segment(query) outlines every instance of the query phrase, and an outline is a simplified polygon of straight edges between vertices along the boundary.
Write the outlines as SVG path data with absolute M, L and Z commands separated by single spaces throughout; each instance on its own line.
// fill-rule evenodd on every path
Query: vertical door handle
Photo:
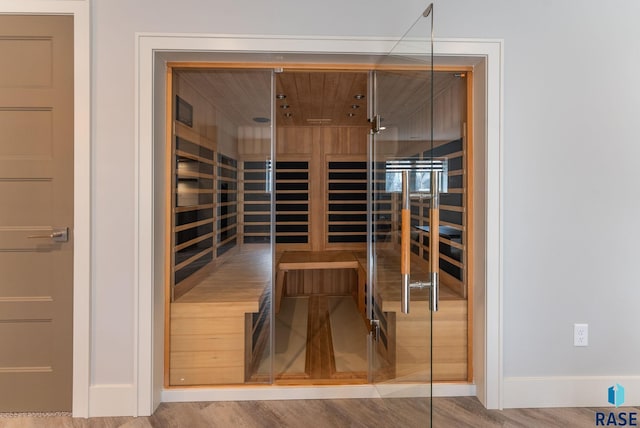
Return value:
M 440 200 L 439 194 L 440 188 L 440 172 L 431 167 L 430 184 L 431 188 L 429 218 L 429 232 L 430 236 L 429 249 L 429 261 L 430 277 L 429 282 L 417 282 L 412 284 L 410 280 L 410 223 L 411 219 L 410 208 L 409 171 L 402 171 L 402 198 L 401 221 L 401 276 L 402 280 L 401 291 L 401 312 L 408 315 L 410 307 L 410 288 L 430 288 L 430 310 L 434 312 L 438 310 L 439 294 L 439 243 L 440 239 L 439 226 L 440 214 L 439 210 Z
M 439 231 L 440 209 L 440 180 L 441 178 L 440 171 L 436 171 L 432 167 L 430 184 L 431 190 L 431 195 L 429 221 L 430 240 L 429 247 L 430 273 L 431 271 L 430 286 L 430 309 L 434 312 L 438 310 L 439 294 L 439 279 L 438 275 L 439 269 L 439 247 L 440 235 Z
M 406 170 L 402 170 L 402 186 L 401 227 L 401 257 L 400 266 L 402 282 L 401 289 L 401 311 L 406 314 L 409 313 L 410 289 L 410 202 L 409 179 L 409 172 Z

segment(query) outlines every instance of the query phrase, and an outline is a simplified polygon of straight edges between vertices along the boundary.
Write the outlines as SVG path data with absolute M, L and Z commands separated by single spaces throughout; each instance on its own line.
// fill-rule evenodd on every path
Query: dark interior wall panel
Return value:
M 361 161 L 329 161 L 327 165 L 328 220 L 327 227 L 327 237 L 328 243 L 365 243 L 367 231 L 367 162 Z

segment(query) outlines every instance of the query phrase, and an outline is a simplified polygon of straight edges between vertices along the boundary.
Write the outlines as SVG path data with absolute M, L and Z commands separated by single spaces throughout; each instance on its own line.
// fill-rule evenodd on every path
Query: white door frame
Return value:
M 218 389 L 187 392 L 171 390 L 163 394 L 163 377 L 164 281 L 161 270 L 154 266 L 154 244 L 163 245 L 164 240 L 154 232 L 154 203 L 158 202 L 154 197 L 154 166 L 154 127 L 159 126 L 154 121 L 154 53 L 159 52 L 205 52 L 345 54 L 350 53 L 379 55 L 390 51 L 397 40 L 373 38 L 308 37 L 282 36 L 137 33 L 136 47 L 135 190 L 136 209 L 135 228 L 136 269 L 134 293 L 138 298 L 135 306 L 136 332 L 136 354 L 134 364 L 135 382 L 137 391 L 138 415 L 147 415 L 153 412 L 161 400 L 233 399 L 239 392 L 244 399 L 286 398 L 289 394 L 274 394 L 278 388 L 243 388 L 225 391 Z M 475 347 L 474 364 L 476 393 L 487 408 L 501 408 L 502 376 L 502 256 L 503 248 L 502 191 L 503 169 L 502 164 L 503 106 L 503 44 L 501 40 L 452 40 L 436 40 L 433 53 L 438 56 L 484 58 L 486 67 L 485 180 L 486 194 L 485 225 L 486 235 L 484 277 L 486 289 L 476 292 L 483 318 L 474 321 L 474 337 Z M 158 150 L 164 150 L 164 139 L 158 138 Z M 160 191 L 156 197 L 164 197 Z
M 77 417 L 88 417 L 89 407 L 90 361 L 90 341 L 91 303 L 90 299 L 91 279 L 91 243 L 90 239 L 91 217 L 91 141 L 90 124 L 91 114 L 90 89 L 90 0 L 0 0 L 0 14 L 72 15 L 74 19 L 74 219 L 73 314 L 73 398 L 72 407 L 73 415 Z

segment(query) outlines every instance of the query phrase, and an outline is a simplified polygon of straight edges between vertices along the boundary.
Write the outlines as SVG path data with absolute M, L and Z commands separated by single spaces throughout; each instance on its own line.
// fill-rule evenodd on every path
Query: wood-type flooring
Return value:
M 425 419 L 427 408 L 426 399 L 396 399 L 307 400 L 176 403 L 163 403 L 151 417 L 122 417 L 79 419 L 68 417 L 4 417 L 0 413 L 0 428 L 53 428 L 57 427 L 90 428 L 113 428 L 117 427 L 136 428 L 195 428 L 216 427 L 233 428 L 238 427 L 259 428 L 268 427 L 321 428 L 340 427 L 407 428 L 428 426 Z M 475 397 L 458 397 L 454 398 L 435 398 L 433 404 L 433 426 L 445 428 L 485 427 L 568 428 L 595 427 L 595 411 L 614 412 L 640 412 L 640 408 L 570 408 L 486 410 Z

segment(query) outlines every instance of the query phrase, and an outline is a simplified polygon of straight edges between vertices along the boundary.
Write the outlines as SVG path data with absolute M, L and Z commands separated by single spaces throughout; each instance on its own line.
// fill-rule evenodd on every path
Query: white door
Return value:
M 73 16 L 12 16 L 0 16 L 0 366 L 0 412 L 49 411 L 70 411 L 72 395 L 73 238 Z

